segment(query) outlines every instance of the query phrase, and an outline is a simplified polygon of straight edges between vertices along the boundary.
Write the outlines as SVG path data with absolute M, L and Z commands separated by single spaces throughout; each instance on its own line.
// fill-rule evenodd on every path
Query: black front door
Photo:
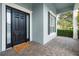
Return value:
M 8 48 L 15 45 L 20 44 L 24 42 L 29 41 L 30 37 L 30 14 L 26 13 L 16 9 L 12 8 L 8 6 L 7 5 L 6 12 L 6 17 L 7 15 L 6 19 L 7 17 L 6 21 L 7 19 L 6 24 L 6 40 L 7 38 L 6 42 L 7 44 L 6 45 L 7 47 L 5 48 Z
M 12 9 L 12 37 L 13 45 L 19 44 L 25 42 L 26 40 L 26 14 L 24 12 L 14 9 Z

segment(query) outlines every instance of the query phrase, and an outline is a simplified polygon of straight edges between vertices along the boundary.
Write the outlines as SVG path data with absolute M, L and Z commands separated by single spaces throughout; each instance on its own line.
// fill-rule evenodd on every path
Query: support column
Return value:
M 57 33 L 57 27 L 58 29 L 57 23 L 59 19 L 60 15 L 61 14 L 57 14 L 56 19 L 56 35 Z
M 73 13 L 73 39 L 78 39 L 78 35 L 77 30 L 78 30 L 77 21 L 77 12 L 78 10 L 74 8 Z

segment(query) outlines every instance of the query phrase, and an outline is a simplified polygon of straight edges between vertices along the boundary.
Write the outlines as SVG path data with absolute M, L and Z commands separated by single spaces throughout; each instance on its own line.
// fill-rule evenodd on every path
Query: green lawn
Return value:
M 73 37 L 73 30 L 60 30 L 58 29 L 57 31 L 57 35 L 60 36 L 71 37 Z

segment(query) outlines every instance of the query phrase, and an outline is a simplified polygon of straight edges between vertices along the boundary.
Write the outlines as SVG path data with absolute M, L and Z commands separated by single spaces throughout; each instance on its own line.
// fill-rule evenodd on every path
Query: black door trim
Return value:
M 29 32 L 30 32 L 30 14 L 23 11 L 17 9 L 6 5 L 6 48 L 13 47 L 14 45 L 13 45 L 13 40 L 12 40 L 12 9 L 14 9 L 20 11 L 26 14 L 26 15 L 29 15 Z M 11 44 L 7 44 L 7 8 L 10 8 L 11 9 Z M 26 38 L 27 39 L 27 41 L 30 41 L 30 33 L 29 33 L 29 39 Z M 27 29 L 25 28 L 25 32 L 27 32 Z M 27 36 L 27 33 L 25 33 L 25 36 Z M 25 20 L 25 24 L 26 24 L 26 20 Z M 26 27 L 27 25 L 24 26 Z M 8 46 L 10 46 L 8 47 Z M 26 19 L 26 18 L 25 18 Z
M 6 6 L 6 48 L 13 47 L 12 42 L 12 36 L 11 39 L 11 44 L 7 44 L 7 8 L 10 8 L 12 10 L 9 6 Z M 12 25 L 11 26 L 11 37 L 12 35 Z M 12 14 L 11 15 L 11 20 L 12 18 Z M 12 13 L 12 11 L 10 12 Z M 11 23 L 12 24 L 12 20 Z

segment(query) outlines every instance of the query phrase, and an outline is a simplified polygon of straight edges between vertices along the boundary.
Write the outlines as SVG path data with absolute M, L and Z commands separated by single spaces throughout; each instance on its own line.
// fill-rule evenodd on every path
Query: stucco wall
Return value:
M 2 49 L 2 4 L 0 2 L 0 52 Z
M 15 3 L 18 5 L 23 7 L 32 11 L 32 3 Z
M 32 27 L 33 31 L 32 29 L 33 35 L 32 33 L 33 41 L 34 41 L 38 42 L 42 44 L 43 44 L 43 4 L 42 3 L 38 3 L 36 4 L 32 4 Z

